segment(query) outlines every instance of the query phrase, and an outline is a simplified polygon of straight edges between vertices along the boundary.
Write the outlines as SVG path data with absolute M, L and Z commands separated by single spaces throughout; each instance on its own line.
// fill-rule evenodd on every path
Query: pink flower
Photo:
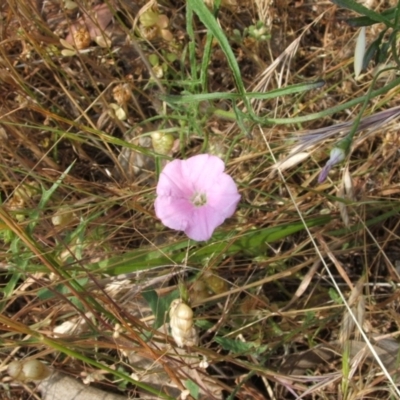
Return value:
M 217 227 L 223 223 L 225 219 L 233 215 L 240 199 L 236 184 L 230 176 L 224 172 L 224 162 L 218 157 L 207 154 L 201 154 L 185 160 L 174 160 L 166 165 L 160 176 L 157 188 L 157 198 L 155 202 L 155 213 L 164 225 L 172 229 L 184 231 L 189 238 L 198 241 L 204 241 L 209 239 Z

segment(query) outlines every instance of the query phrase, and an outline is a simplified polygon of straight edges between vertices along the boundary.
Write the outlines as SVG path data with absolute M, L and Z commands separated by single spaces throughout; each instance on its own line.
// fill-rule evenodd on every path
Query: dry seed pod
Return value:
M 152 70 L 155 77 L 159 79 L 163 78 L 164 74 L 164 71 L 162 66 L 160 65 L 156 65 L 152 67 Z
M 129 84 L 125 83 L 126 84 L 119 84 L 113 88 L 113 96 L 114 100 L 119 104 L 117 105 L 123 106 L 131 99 L 132 95 L 132 93 L 131 88 Z
M 112 40 L 104 35 L 99 35 L 94 38 L 94 40 L 100 47 L 105 48 L 110 48 L 112 44 Z
M 153 147 L 156 152 L 163 155 L 168 155 L 171 151 L 174 143 L 174 139 L 173 135 L 169 134 L 166 134 L 162 132 L 156 132 L 158 131 L 151 133 L 151 138 Z
M 26 361 L 15 361 L 11 362 L 8 366 L 7 372 L 12 378 L 21 382 L 27 382 L 37 380 L 43 380 L 51 374 L 51 370 L 39 360 L 28 360 Z
M 89 32 L 86 26 L 82 25 L 80 25 L 73 33 L 73 40 L 77 49 L 80 50 L 85 49 L 89 47 L 91 41 L 91 37 Z
M 160 32 L 161 37 L 165 40 L 165 41 L 170 42 L 173 40 L 173 34 L 167 29 L 161 29 Z
M 72 10 L 78 7 L 78 4 L 73 1 L 69 0 L 65 0 L 64 5 L 65 9 L 70 10 Z
M 210 296 L 210 294 L 207 288 L 206 283 L 202 280 L 196 280 L 192 285 L 190 289 L 190 299 L 192 303 L 199 303 L 206 299 Z
M 216 294 L 220 294 L 225 292 L 229 290 L 228 286 L 227 281 L 222 278 L 218 275 L 216 271 L 210 270 L 212 271 L 206 271 L 204 274 L 203 278 L 207 286 L 212 292 Z
M 75 221 L 79 220 L 74 214 L 72 209 L 68 206 L 62 206 L 52 215 L 51 220 L 54 226 L 57 226 L 64 227 L 70 224 Z
M 170 322 L 171 334 L 174 339 L 176 343 L 179 347 L 183 347 L 185 345 L 189 346 L 193 346 L 197 344 L 198 338 L 197 331 L 193 323 L 193 312 L 191 308 L 181 300 L 177 299 L 172 302 L 170 308 Z
M 147 9 L 141 16 L 140 14 L 139 20 L 142 26 L 148 28 L 152 27 L 156 25 L 159 19 L 160 15 L 158 12 L 151 10 L 153 9 Z
M 143 26 L 140 26 L 139 29 L 141 34 L 143 38 L 150 41 L 156 39 L 158 35 L 159 29 L 156 27 L 147 28 Z
M 27 204 L 31 201 L 34 196 L 40 192 L 37 189 L 37 183 L 24 183 L 15 190 L 13 195 L 6 204 L 6 207 L 11 211 L 16 211 L 15 217 L 20 223 L 25 219 L 26 215 L 25 209 Z
M 110 103 L 110 108 L 114 110 L 115 117 L 119 120 L 121 121 L 126 120 L 127 116 L 123 108 L 117 104 L 113 103 Z

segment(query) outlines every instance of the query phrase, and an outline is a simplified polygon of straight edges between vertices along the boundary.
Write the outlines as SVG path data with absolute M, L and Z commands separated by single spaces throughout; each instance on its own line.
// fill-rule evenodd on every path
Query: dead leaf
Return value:
M 296 154 L 295 154 L 283 160 L 276 163 L 272 168 L 275 170 L 279 170 L 283 171 L 292 167 L 298 164 L 306 159 L 310 156 L 310 152 L 301 152 Z
M 113 15 L 107 4 L 102 4 L 94 7 L 93 12 L 89 15 L 85 13 L 75 23 L 71 25 L 70 31 L 68 35 L 65 40 L 68 44 L 75 45 L 74 37 L 75 33 L 84 26 L 85 26 L 87 30 L 92 41 L 95 41 L 96 38 L 105 34 L 104 31 L 107 26 L 108 26 L 112 19 Z
M 382 363 L 389 372 L 395 370 L 399 368 L 399 362 L 397 358 L 399 351 L 399 343 L 395 340 L 391 338 L 387 338 L 382 340 L 376 341 L 372 346 Z M 350 353 L 351 357 L 355 357 L 359 352 L 364 351 L 366 355 L 367 360 L 378 364 L 374 356 L 365 342 L 361 341 L 354 340 L 350 340 L 349 343 Z M 397 375 L 396 384 L 400 382 L 400 376 Z M 393 378 L 396 376 L 395 374 L 391 374 Z
M 57 372 L 55 372 L 48 378 L 42 381 L 38 386 L 39 390 L 42 395 L 42 400 L 86 400 L 90 399 L 103 400 L 125 400 L 126 396 L 122 396 L 112 393 L 108 393 L 90 386 L 84 384 L 75 379 Z

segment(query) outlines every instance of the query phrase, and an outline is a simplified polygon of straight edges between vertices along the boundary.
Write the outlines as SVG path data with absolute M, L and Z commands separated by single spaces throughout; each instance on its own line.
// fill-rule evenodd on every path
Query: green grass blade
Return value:
M 384 23 L 388 27 L 393 27 L 392 21 L 381 14 L 377 13 L 374 11 L 353 0 L 332 0 L 333 3 L 339 5 L 339 6 L 353 11 L 357 13 L 365 16 L 374 21 Z
M 254 92 L 249 92 L 245 93 L 245 97 L 250 99 L 265 100 L 273 99 L 282 96 L 290 95 L 319 88 L 323 86 L 325 82 L 321 80 L 310 83 L 304 83 L 292 85 L 284 88 L 276 89 L 266 93 Z M 242 95 L 236 93 L 224 92 L 219 92 L 217 93 L 213 93 L 193 94 L 177 96 L 175 95 L 167 95 L 162 97 L 165 101 L 176 104 L 184 104 L 203 101 L 224 100 L 237 100 L 242 98 Z
M 204 245 L 190 255 L 189 260 L 192 263 L 202 263 L 205 258 L 214 257 L 219 255 L 230 256 L 242 252 L 248 255 L 256 256 L 267 244 L 284 238 L 303 230 L 304 226 L 302 222 L 279 225 L 278 226 L 254 230 L 237 237 L 227 238 L 225 233 L 215 234 L 212 243 Z M 189 242 L 185 240 L 177 244 L 164 246 L 157 249 L 146 249 L 139 251 L 130 252 L 124 255 L 99 262 L 88 267 L 92 270 L 100 268 L 106 273 L 113 275 L 118 275 L 157 267 L 165 265 L 181 264 L 183 258 Z M 310 228 L 316 226 L 323 226 L 329 222 L 332 217 L 324 216 L 308 220 L 306 225 Z M 194 246 L 198 245 L 197 241 L 189 243 Z
M 266 116 L 264 123 L 267 124 L 290 124 L 301 123 L 318 119 L 328 116 L 341 111 L 349 109 L 354 106 L 364 102 L 368 98 L 373 98 L 384 94 L 395 88 L 400 85 L 400 78 L 397 78 L 391 82 L 387 85 L 379 89 L 373 91 L 367 95 L 361 96 L 344 103 L 320 112 L 309 114 L 302 116 L 290 118 L 267 118 Z M 234 118 L 234 114 L 230 113 L 232 118 Z
M 201 21 L 217 40 L 226 56 L 229 65 L 233 74 L 237 89 L 246 105 L 247 109 L 250 113 L 252 109 L 245 95 L 246 91 L 241 76 L 240 69 L 234 54 L 231 48 L 228 40 L 215 18 L 207 8 L 203 0 L 188 0 L 188 4 L 198 16 Z
M 45 207 L 48 202 L 51 198 L 51 197 L 58 188 L 62 183 L 65 178 L 73 167 L 75 163 L 74 161 L 62 174 L 57 180 L 58 181 L 54 182 L 50 189 L 46 190 L 43 191 L 43 194 L 39 202 L 38 207 L 39 210 L 44 210 Z

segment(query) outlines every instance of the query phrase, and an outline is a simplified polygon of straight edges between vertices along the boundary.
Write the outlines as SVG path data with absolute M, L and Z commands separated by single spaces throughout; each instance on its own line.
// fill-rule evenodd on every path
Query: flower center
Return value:
M 206 194 L 202 193 L 195 192 L 193 196 L 192 196 L 190 200 L 192 204 L 196 207 L 200 207 L 206 204 L 207 202 L 207 198 Z

